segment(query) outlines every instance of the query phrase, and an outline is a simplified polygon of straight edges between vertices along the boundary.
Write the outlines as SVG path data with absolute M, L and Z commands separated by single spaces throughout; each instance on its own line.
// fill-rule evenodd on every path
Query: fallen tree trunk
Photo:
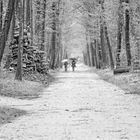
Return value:
M 118 68 L 117 68 L 113 70 L 113 74 L 117 74 L 126 73 L 130 71 L 130 68 L 124 67 L 120 67 Z

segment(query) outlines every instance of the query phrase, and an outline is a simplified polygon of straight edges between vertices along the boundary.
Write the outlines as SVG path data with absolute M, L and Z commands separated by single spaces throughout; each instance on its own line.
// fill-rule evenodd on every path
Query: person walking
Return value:
M 67 73 L 68 64 L 67 60 L 66 62 L 64 62 L 65 73 L 66 71 Z
M 72 65 L 71 63 L 72 69 L 72 71 L 75 71 L 76 63 L 76 61 L 74 60 L 72 60 Z

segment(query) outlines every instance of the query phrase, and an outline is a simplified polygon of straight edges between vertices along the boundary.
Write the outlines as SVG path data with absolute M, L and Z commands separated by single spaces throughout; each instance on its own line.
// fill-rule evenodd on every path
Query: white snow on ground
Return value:
M 0 105 L 6 105 L 28 111 L 28 114 L 19 118 L 11 123 L 4 125 L 0 127 L 0 140 L 140 140 L 140 96 L 136 95 L 125 95 L 123 91 L 117 87 L 113 85 L 102 80 L 99 76 L 94 73 L 92 73 L 88 67 L 79 64 L 75 72 L 68 71 L 70 72 L 63 72 L 63 70 L 59 73 L 55 82 L 45 89 L 41 98 L 30 101 L 7 98 L 0 97 Z

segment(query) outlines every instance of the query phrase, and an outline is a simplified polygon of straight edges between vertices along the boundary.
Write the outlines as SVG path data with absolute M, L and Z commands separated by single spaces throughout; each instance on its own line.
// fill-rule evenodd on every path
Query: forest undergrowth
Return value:
M 23 80 L 24 81 L 20 81 L 20 82 L 14 79 L 14 73 L 6 70 L 2 71 L 1 69 L 0 76 L 0 96 L 4 96 L 16 98 L 21 99 L 29 99 L 39 98 L 40 95 L 42 90 L 47 86 L 50 85 L 48 84 L 54 80 L 53 74 L 47 74 L 45 75 L 37 73 L 29 73 L 24 75 Z
M 16 118 L 24 115 L 28 113 L 27 112 L 23 110 L 15 109 L 16 108 L 2 107 L 1 105 L 0 110 L 0 125 L 6 124 L 7 123 L 11 123 L 13 119 L 14 121 Z
M 95 72 L 104 80 L 110 83 L 114 84 L 119 87 L 126 92 L 124 93 L 127 94 L 136 94 L 140 95 L 140 71 L 126 73 L 114 75 L 112 70 L 108 69 L 100 70 L 96 70 L 94 69 Z
M 46 88 L 49 84 L 55 80 L 55 77 L 56 71 L 50 71 L 50 73 L 46 75 L 42 75 L 37 73 L 32 74 L 28 74 L 24 75 L 23 79 L 24 80 L 20 81 L 15 80 L 15 74 L 12 72 L 7 71 L 5 70 L 1 70 L 0 73 L 0 96 L 2 97 L 6 97 L 25 100 L 30 100 L 39 98 L 44 88 Z M 0 125 L 6 124 L 7 123 L 11 123 L 11 121 L 19 117 L 27 114 L 27 112 L 23 110 L 15 109 L 17 108 L 12 108 L 9 106 L 0 106 Z

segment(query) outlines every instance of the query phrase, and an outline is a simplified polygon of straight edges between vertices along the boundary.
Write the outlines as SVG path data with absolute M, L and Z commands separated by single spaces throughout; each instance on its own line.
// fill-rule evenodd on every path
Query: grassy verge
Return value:
M 14 79 L 15 74 L 10 72 L 5 71 L 1 71 L 0 74 L 0 96 L 5 96 L 14 98 L 23 99 L 29 99 L 39 98 L 42 90 L 44 89 L 44 87 L 48 86 L 48 84 L 54 80 L 53 76 L 49 74 L 45 76 L 37 74 L 30 75 L 26 75 L 26 77 L 24 77 L 24 80 L 20 82 L 15 80 Z
M 14 80 L 15 74 L 11 72 L 1 70 L 0 73 L 0 96 L 12 97 L 13 98 L 30 100 L 32 99 L 39 98 L 41 94 L 41 91 L 52 82 L 56 79 L 54 78 L 56 73 L 55 71 L 50 72 L 50 74 L 46 75 L 47 76 L 37 74 L 27 75 L 25 76 L 23 81 L 18 81 Z M 23 115 L 26 115 L 27 113 L 26 111 L 13 108 L 9 107 L 6 107 L 0 106 L 0 125 L 8 123 L 10 123 L 17 118 Z
M 43 87 L 40 83 L 34 82 L 29 81 L 25 80 L 21 82 L 16 81 L 12 79 L 0 79 L 0 95 L 3 96 L 11 97 L 15 98 L 24 99 L 30 99 L 37 98 L 39 97 L 39 93 Z
M 7 123 L 11 123 L 12 120 L 14 120 L 19 117 L 26 114 L 26 112 L 25 111 L 12 108 L 4 107 L 0 107 L 0 125 Z
M 113 75 L 113 72 L 111 70 L 107 69 L 103 70 L 94 70 L 102 79 L 106 81 L 114 84 L 124 90 L 125 90 L 125 93 L 128 94 L 136 94 L 140 95 L 140 72 L 134 73 L 135 72 L 131 73 L 132 72 L 128 73 L 125 73 L 121 74 Z

